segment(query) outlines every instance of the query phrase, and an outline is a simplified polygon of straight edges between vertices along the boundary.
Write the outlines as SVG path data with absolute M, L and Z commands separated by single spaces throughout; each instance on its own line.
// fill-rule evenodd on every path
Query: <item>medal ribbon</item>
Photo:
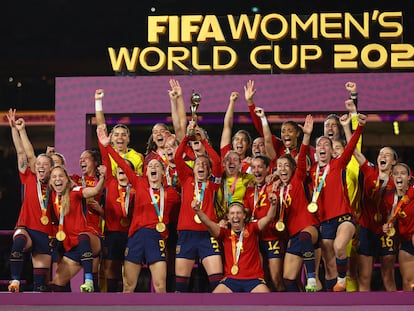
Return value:
M 225 180 L 225 184 L 223 188 L 223 192 L 224 198 L 227 204 L 226 207 L 232 202 L 232 197 L 235 191 L 236 186 L 238 179 L 239 176 L 237 175 L 234 179 L 231 186 L 230 193 L 230 195 L 228 191 L 227 178 Z
M 314 192 L 312 198 L 312 202 L 315 203 L 316 203 L 321 191 L 327 175 L 330 169 L 330 164 L 328 164 L 325 169 L 320 182 L 318 183 L 319 176 L 320 172 L 320 169 L 319 164 L 317 167 L 315 177 L 315 183 Z M 317 185 L 319 186 L 316 186 Z
M 264 192 L 267 185 L 266 183 L 261 187 L 260 192 L 259 192 L 258 188 L 260 187 L 257 185 L 255 186 L 254 199 L 254 205 L 252 213 L 252 219 L 254 219 L 254 215 L 257 208 L 259 208 L 258 204 L 259 206 L 260 199 L 262 196 Z
M 122 213 L 123 217 L 127 217 L 128 215 L 130 199 L 131 186 L 132 185 L 128 184 L 125 190 L 125 193 L 122 189 L 124 188 L 122 186 L 118 186 L 118 191 L 120 199 Z
M 390 215 L 391 216 L 387 223 L 387 224 L 391 224 L 393 222 L 401 208 L 403 204 L 409 198 L 405 195 L 399 200 L 398 200 L 398 196 L 396 192 L 395 191 L 394 198 L 392 209 Z M 397 203 L 398 202 L 398 205 Z
M 160 208 L 156 199 L 152 187 L 149 188 L 149 190 L 152 202 L 155 208 L 157 214 L 158 220 L 161 223 L 163 221 L 164 205 L 164 190 L 162 185 L 161 184 L 160 191 Z
M 285 206 L 286 204 L 287 206 L 287 200 L 290 190 L 290 188 L 288 184 L 287 187 L 286 194 L 284 194 L 285 183 L 281 187 L 279 195 L 280 206 L 279 217 L 279 221 L 283 222 L 284 216 L 284 204 L 282 203 L 286 202 Z
M 203 181 L 202 183 L 201 190 L 199 190 L 198 185 L 198 181 L 195 181 L 194 184 L 194 194 L 197 201 L 200 202 L 200 209 L 202 209 L 202 206 L 204 194 L 206 186 L 206 181 Z
M 62 206 L 60 203 L 59 196 L 57 195 L 55 199 L 55 208 L 58 209 L 59 213 L 59 220 L 58 231 L 63 231 L 64 220 L 64 216 Z
M 234 265 L 238 266 L 239 257 L 240 259 L 241 248 L 243 243 L 244 227 L 243 227 L 240 234 L 237 244 L 236 246 L 236 234 L 232 229 L 231 234 L 232 249 L 233 259 Z
M 49 198 L 49 188 L 46 188 L 46 196 L 44 201 L 43 198 L 43 193 L 40 180 L 37 180 L 37 190 L 38 198 L 42 214 L 42 216 L 46 216 L 47 206 L 46 202 L 48 202 Z

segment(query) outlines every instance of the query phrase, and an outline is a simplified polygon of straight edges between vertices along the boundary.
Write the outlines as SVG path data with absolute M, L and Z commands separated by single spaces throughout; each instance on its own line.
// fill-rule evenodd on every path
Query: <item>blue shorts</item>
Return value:
M 414 257 L 414 248 L 413 244 L 411 240 L 406 241 L 402 242 L 400 246 L 400 250 L 404 250 L 405 251 L 411 255 L 413 255 Z
M 279 239 L 275 239 L 273 240 L 268 241 L 260 240 L 259 243 L 259 247 L 260 251 L 264 257 L 269 259 L 272 258 L 284 258 L 285 248 L 283 244 Z
M 128 238 L 128 232 L 112 231 L 107 231 L 104 238 L 103 245 L 103 258 L 111 260 L 124 260 L 125 254 L 125 249 L 127 244 Z
M 81 259 L 82 255 L 80 250 L 79 248 L 79 244 L 63 254 L 64 256 L 69 258 L 79 263 L 81 263 Z M 99 256 L 99 254 L 96 256 L 92 256 L 95 258 Z M 102 240 L 100 237 L 100 241 L 102 244 Z
M 156 262 L 162 261 L 166 261 L 165 242 L 161 234 L 154 229 L 144 228 L 139 228 L 132 236 L 128 238 L 127 246 L 125 250 L 125 260 L 135 263 L 140 264 L 150 264 Z
M 250 292 L 259 285 L 262 284 L 266 285 L 266 284 L 265 280 L 260 278 L 254 279 L 238 279 L 230 278 L 226 277 L 220 281 L 220 284 L 222 284 L 226 286 L 233 292 Z
M 321 223 L 321 238 L 324 239 L 334 240 L 336 237 L 337 230 L 340 224 L 344 222 L 351 222 L 355 227 L 355 223 L 352 215 L 350 214 L 344 214 L 346 215 L 339 216 L 335 218 L 325 221 Z
M 373 257 L 391 255 L 395 255 L 397 252 L 396 245 L 396 234 L 394 237 L 390 237 L 383 233 L 381 234 L 377 234 L 361 226 L 360 225 L 358 239 L 359 239 L 357 251 L 359 254 Z
M 301 245 L 299 239 L 300 232 L 298 232 L 298 233 L 291 237 L 288 242 L 286 252 L 297 256 L 302 257 Z M 312 246 L 314 246 L 314 249 L 316 249 L 320 248 L 320 241 L 319 239 L 320 235 L 318 235 L 318 239 L 316 243 Z
M 186 259 L 195 260 L 197 257 L 201 259 L 214 255 L 221 255 L 220 247 L 218 242 L 215 238 L 210 236 L 209 232 L 205 231 L 182 230 L 178 232 L 178 239 L 176 249 L 176 258 L 182 258 Z
M 32 241 L 32 247 L 31 249 L 32 253 L 43 254 L 52 255 L 53 249 L 53 242 L 52 240 L 47 234 L 40 231 L 24 228 L 28 233 Z
M 54 263 L 58 262 L 60 257 L 64 254 L 65 250 L 64 251 L 63 243 L 55 238 L 52 238 L 53 249 L 52 256 L 52 262 Z

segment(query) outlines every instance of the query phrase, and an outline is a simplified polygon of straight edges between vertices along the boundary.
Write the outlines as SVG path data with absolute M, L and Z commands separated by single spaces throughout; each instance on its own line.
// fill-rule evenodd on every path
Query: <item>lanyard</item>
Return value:
M 315 203 L 316 203 L 318 198 L 321 191 L 327 175 L 330 169 L 330 164 L 328 164 L 325 169 L 320 182 L 318 183 L 319 176 L 320 172 L 320 168 L 318 164 L 315 175 L 315 181 L 314 192 L 312 198 L 312 202 Z
M 162 222 L 163 218 L 164 208 L 164 190 L 162 185 L 161 184 L 160 191 L 160 208 L 159 206 L 153 190 L 150 186 L 149 190 L 152 202 L 155 208 L 156 212 L 159 222 Z
M 285 185 L 284 183 L 281 187 L 279 194 L 280 207 L 279 216 L 279 221 L 283 221 L 284 217 L 284 205 L 287 205 L 287 199 L 290 191 L 290 187 L 288 184 L 287 187 L 286 194 L 284 194 Z M 285 204 L 282 203 L 286 202 L 285 203 Z
M 59 231 L 63 231 L 64 217 L 63 209 L 59 199 L 59 195 L 56 195 L 55 202 L 55 207 L 58 209 L 59 213 L 59 223 L 58 228 Z
M 121 208 L 123 216 L 124 217 L 126 217 L 128 214 L 129 210 L 130 198 L 131 186 L 132 185 L 128 184 L 125 190 L 125 192 L 121 189 L 124 189 L 120 186 L 118 186 L 118 191 L 121 202 Z
M 238 263 L 240 256 L 242 246 L 243 242 L 244 231 L 244 227 L 243 227 L 240 234 L 237 244 L 236 246 L 236 234 L 232 229 L 231 233 L 232 249 L 233 259 L 234 265 L 238 266 Z
M 238 179 L 239 176 L 237 175 L 234 179 L 231 186 L 230 193 L 230 195 L 228 191 L 227 179 L 226 177 L 223 189 L 224 198 L 227 203 L 227 207 L 232 202 L 232 198 L 234 194 L 236 186 Z
M 201 187 L 201 191 L 198 187 L 198 181 L 195 181 L 194 184 L 194 194 L 197 201 L 200 202 L 200 209 L 202 209 L 202 206 L 204 194 L 206 186 L 206 181 L 200 182 L 202 183 Z
M 49 199 L 49 188 L 46 188 L 46 196 L 44 201 L 43 198 L 43 193 L 41 185 L 41 183 L 38 179 L 37 182 L 37 190 L 38 198 L 42 213 L 42 215 L 45 215 L 46 213 L 47 207 L 47 203 Z
M 260 199 L 262 196 L 264 192 L 267 185 L 266 182 L 261 188 L 259 193 L 259 186 L 257 185 L 255 186 L 254 199 L 254 204 L 252 214 L 252 219 L 254 219 L 254 215 L 257 208 L 259 208 Z

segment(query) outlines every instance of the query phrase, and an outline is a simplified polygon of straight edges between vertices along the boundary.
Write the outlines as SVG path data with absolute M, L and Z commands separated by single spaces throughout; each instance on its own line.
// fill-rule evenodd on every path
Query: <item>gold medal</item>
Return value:
M 239 267 L 235 264 L 231 267 L 231 274 L 233 275 L 237 275 L 239 271 Z
M 158 224 L 157 222 L 156 229 L 157 231 L 161 233 L 165 231 L 166 230 L 166 226 L 163 222 L 159 222 Z
M 382 220 L 382 214 L 380 213 L 375 213 L 374 218 L 375 222 L 380 223 Z
M 316 202 L 312 202 L 308 204 L 307 208 L 310 213 L 313 213 L 317 212 L 318 208 L 318 206 Z
M 201 221 L 198 215 L 195 215 L 194 217 L 194 221 L 199 224 L 201 224 Z
M 62 241 L 65 240 L 66 236 L 65 232 L 60 230 L 60 232 L 59 230 L 56 234 L 56 238 L 58 241 Z
M 123 217 L 120 219 L 120 223 L 122 227 L 128 227 L 130 225 L 130 221 L 129 218 L 125 217 Z
M 390 227 L 387 232 L 387 236 L 392 237 L 396 234 L 396 231 L 394 227 Z
M 49 222 L 48 216 L 44 215 L 42 216 L 41 216 L 40 220 L 42 224 L 43 225 L 47 225 Z
M 285 223 L 284 225 L 283 221 L 279 220 L 279 222 L 278 220 L 275 226 L 276 230 L 280 232 L 283 231 L 284 231 L 285 227 Z

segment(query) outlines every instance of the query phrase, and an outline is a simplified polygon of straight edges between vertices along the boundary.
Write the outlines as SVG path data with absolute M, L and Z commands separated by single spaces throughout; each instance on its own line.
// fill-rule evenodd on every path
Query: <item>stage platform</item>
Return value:
M 47 311 L 51 310 L 58 311 L 96 311 L 133 311 L 165 311 L 169 310 L 190 311 L 259 311 L 263 310 L 267 311 L 274 310 L 280 311 L 303 310 L 341 311 L 360 310 L 368 311 L 397 310 L 414 310 L 414 292 L 396 292 L 392 293 L 382 292 L 352 293 L 280 293 L 258 294 L 245 293 L 223 294 L 195 293 L 169 293 L 165 294 L 143 293 L 135 293 L 129 294 L 115 293 L 17 293 L 0 292 L 0 310 L 12 311 L 16 310 L 35 311 Z

